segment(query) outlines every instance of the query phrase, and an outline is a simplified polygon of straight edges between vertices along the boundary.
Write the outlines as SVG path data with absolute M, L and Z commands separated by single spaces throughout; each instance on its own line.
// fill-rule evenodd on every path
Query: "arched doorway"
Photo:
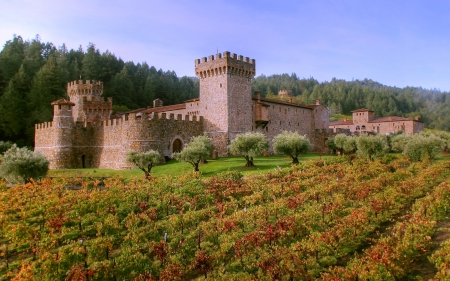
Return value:
M 172 150 L 173 153 L 177 152 L 181 152 L 181 151 L 183 148 L 183 144 L 181 140 L 177 138 L 173 141 Z

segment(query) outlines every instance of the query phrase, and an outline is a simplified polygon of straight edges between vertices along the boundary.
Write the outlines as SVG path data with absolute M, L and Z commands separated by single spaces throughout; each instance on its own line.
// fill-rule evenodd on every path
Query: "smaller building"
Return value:
M 329 124 L 329 128 L 334 130 L 335 133 L 339 129 L 348 129 L 354 134 L 367 133 L 390 134 L 402 132 L 408 135 L 418 133 L 424 130 L 424 123 L 418 120 L 418 116 L 414 119 L 396 116 L 380 117 L 374 117 L 374 111 L 364 108 L 363 108 L 352 111 L 352 120 L 343 120 L 331 122 Z

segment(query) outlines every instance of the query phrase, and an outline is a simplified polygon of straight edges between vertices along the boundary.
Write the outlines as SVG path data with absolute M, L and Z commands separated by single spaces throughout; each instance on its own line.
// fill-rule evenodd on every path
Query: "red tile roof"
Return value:
M 157 113 L 161 112 L 179 110 L 186 109 L 186 104 L 184 103 L 180 104 L 178 104 L 165 106 L 148 108 L 144 109 L 141 111 L 139 112 L 146 113 L 151 113 L 155 112 Z
M 368 122 L 369 123 L 390 122 L 407 121 L 417 121 L 410 118 L 394 116 L 389 116 L 387 117 L 376 117 Z
M 273 99 L 264 98 L 264 97 L 259 98 L 255 97 L 252 97 L 253 100 L 261 100 L 259 101 L 275 104 L 280 104 L 287 105 L 291 106 L 304 108 L 311 109 L 312 107 L 312 105 L 308 105 L 293 103 L 290 102 Z
M 345 125 L 354 125 L 353 120 L 339 120 L 337 121 L 329 122 L 329 126 Z
M 72 102 L 63 98 L 64 99 L 60 99 L 55 101 L 50 104 L 53 105 L 63 105 L 65 104 L 74 106 L 76 104 Z
M 370 112 L 375 112 L 371 110 L 366 108 L 361 108 L 353 111 L 350 112 L 354 113 L 352 112 L 365 112 L 369 111 Z

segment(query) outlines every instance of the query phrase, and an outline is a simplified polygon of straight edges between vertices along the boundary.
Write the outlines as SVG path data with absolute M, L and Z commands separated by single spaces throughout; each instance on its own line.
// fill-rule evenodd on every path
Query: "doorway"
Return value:
M 173 153 L 180 152 L 183 148 L 183 144 L 181 140 L 179 139 L 175 139 L 172 146 L 173 147 L 172 151 Z

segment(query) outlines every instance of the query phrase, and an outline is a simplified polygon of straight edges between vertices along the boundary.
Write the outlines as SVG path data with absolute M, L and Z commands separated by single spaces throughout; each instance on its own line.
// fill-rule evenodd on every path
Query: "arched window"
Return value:
M 364 125 L 362 125 L 361 130 L 366 130 L 366 126 Z

